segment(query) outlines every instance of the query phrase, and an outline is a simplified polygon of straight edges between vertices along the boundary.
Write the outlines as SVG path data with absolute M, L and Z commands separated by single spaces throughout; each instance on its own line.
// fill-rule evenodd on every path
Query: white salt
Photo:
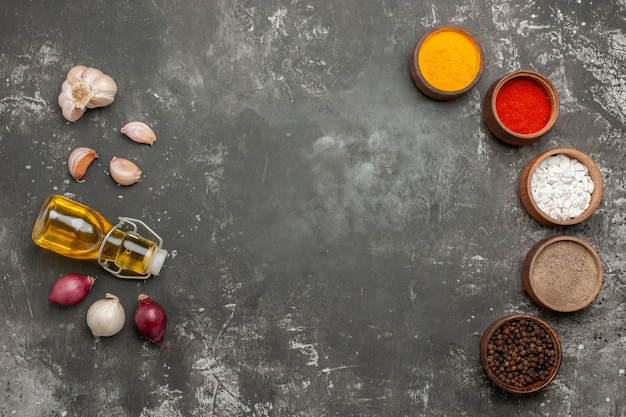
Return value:
M 552 218 L 559 220 L 566 220 L 578 217 L 589 207 L 594 186 L 592 179 L 588 174 L 588 170 L 586 166 L 575 159 L 562 154 L 558 154 L 547 158 L 538 165 L 531 177 L 531 190 L 533 198 L 540 209 Z

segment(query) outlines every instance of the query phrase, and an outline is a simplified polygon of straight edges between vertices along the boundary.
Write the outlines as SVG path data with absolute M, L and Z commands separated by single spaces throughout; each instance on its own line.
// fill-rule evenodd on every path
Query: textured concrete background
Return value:
M 622 0 L 472 0 L 420 2 L 405 0 L 237 0 L 42 2 L 8 0 L 0 4 L 0 328 L 0 416 L 557 416 L 626 416 L 626 343 L 625 300 L 626 196 L 624 171 L 626 106 L 626 2 Z M 118 215 L 140 218 L 162 235 L 170 254 L 160 277 L 140 282 L 116 279 L 92 262 L 73 261 L 34 246 L 29 235 L 42 201 L 52 193 L 64 194 L 90 205 L 114 222 Z M 590 154 L 603 171 L 605 192 L 600 209 L 585 224 L 563 229 L 540 226 L 523 210 L 517 192 L 519 174 L 534 154 L 559 146 L 572 146 Z M 513 313 L 535 314 L 551 323 L 561 337 L 565 359 L 556 380 L 545 390 L 521 399 L 501 392 L 488 380 L 478 358 L 478 342 L 483 331 L 494 319 Z M 607 273 L 600 295 L 588 309 L 572 314 L 553 314 L 536 306 L 522 290 L 521 263 L 530 246 L 552 234 L 573 234 L 590 242 L 601 255 Z M 561 97 L 561 113 L 555 127 L 538 143 L 524 148 L 508 147 L 489 134 L 482 117 L 482 99 L 490 84 L 505 73 L 522 68 L 536 70 L 551 78 Z M 455 22 L 471 29 L 484 47 L 486 62 L 483 78 L 467 96 L 447 104 L 429 100 L 414 87 L 409 75 L 409 55 L 419 36 L 434 25 Z M 76 63 L 99 68 L 117 80 L 119 91 L 112 106 L 89 111 L 76 124 L 66 123 L 55 101 L 66 73 Z M 94 340 L 85 323 L 86 308 L 107 291 L 119 295 L 128 315 L 125 329 L 113 338 Z M 162 304 L 168 313 L 167 352 L 141 339 L 131 322 L 136 298 L 143 291 Z M 72 272 L 97 275 L 97 283 L 82 304 L 63 309 L 46 301 L 53 283 L 60 275 Z M 116 185 L 108 174 L 108 162 L 113 155 L 135 160 L 145 173 L 141 183 L 125 188 Z M 100 156 L 79 185 L 67 173 L 67 155 L 76 146 L 94 147 Z M 145 120 L 159 136 L 153 147 L 133 143 L 118 132 L 130 120 Z

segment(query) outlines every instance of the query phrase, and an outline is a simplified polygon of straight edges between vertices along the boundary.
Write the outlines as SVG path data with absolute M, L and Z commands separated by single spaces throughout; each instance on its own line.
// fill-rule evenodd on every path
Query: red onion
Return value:
M 66 274 L 59 278 L 54 285 L 49 297 L 49 301 L 66 306 L 71 306 L 76 304 L 82 300 L 86 295 L 95 282 L 95 278 L 88 276 L 77 274 Z
M 167 317 L 163 308 L 155 301 L 145 294 L 140 294 L 138 298 L 138 303 L 134 317 L 135 324 L 140 334 L 160 346 L 166 349 L 170 347 L 163 345 L 162 341 L 165 331 L 167 323 Z

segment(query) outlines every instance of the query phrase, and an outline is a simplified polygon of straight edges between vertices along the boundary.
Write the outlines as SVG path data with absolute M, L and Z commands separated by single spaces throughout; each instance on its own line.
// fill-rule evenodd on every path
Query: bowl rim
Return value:
M 544 388 L 552 382 L 558 373 L 562 360 L 562 349 L 560 340 L 555 330 L 545 321 L 538 317 L 526 314 L 515 314 L 503 317 L 497 319 L 490 324 L 483 333 L 481 338 L 479 351 L 481 362 L 485 371 L 491 380 L 500 388 L 512 394 L 528 394 L 536 392 Z M 551 371 L 547 379 L 533 383 L 530 386 L 521 388 L 512 386 L 501 381 L 491 370 L 487 363 L 487 347 L 492 334 L 496 329 L 509 322 L 523 319 L 532 321 L 543 327 L 553 339 L 556 353 L 556 359 Z
M 528 252 L 524 260 L 522 273 L 523 285 L 532 300 L 541 306 L 553 311 L 560 312 L 572 312 L 580 310 L 588 306 L 594 301 L 601 289 L 604 277 L 604 270 L 601 259 L 597 251 L 587 242 L 579 237 L 566 235 L 557 235 L 544 238 L 536 243 Z M 573 307 L 567 308 L 556 305 L 546 301 L 534 289 L 532 283 L 532 276 L 536 261 L 539 256 L 546 248 L 555 243 L 564 241 L 573 242 L 580 245 L 591 254 L 597 269 L 596 282 L 594 289 L 587 297 L 585 301 Z
M 480 79 L 484 71 L 484 51 L 482 45 L 474 35 L 466 27 L 456 24 L 440 24 L 429 29 L 420 36 L 414 47 L 411 55 L 410 68 L 411 76 L 415 85 L 426 95 L 431 98 L 438 100 L 450 100 L 464 95 L 476 85 Z M 479 68 L 477 73 L 473 80 L 465 87 L 461 89 L 452 91 L 442 90 L 434 86 L 425 79 L 418 62 L 419 53 L 424 42 L 435 33 L 449 30 L 460 32 L 471 40 L 477 48 L 479 55 Z
M 540 137 L 546 134 L 555 124 L 559 114 L 560 103 L 558 93 L 555 87 L 547 77 L 537 71 L 526 69 L 521 69 L 508 73 L 495 82 L 489 105 L 495 121 L 505 132 L 523 142 L 533 143 Z M 504 84 L 515 78 L 528 78 L 533 80 L 542 86 L 550 98 L 551 110 L 550 118 L 546 124 L 541 130 L 527 134 L 520 133 L 510 129 L 503 123 L 498 114 L 496 106 L 497 97 Z
M 586 220 L 596 211 L 600 204 L 603 192 L 602 174 L 594 160 L 584 152 L 574 148 L 562 147 L 558 147 L 538 154 L 532 159 L 531 159 L 522 172 L 520 183 L 520 197 L 524 206 L 529 214 L 538 221 L 544 224 L 554 226 L 566 226 L 578 224 Z M 553 218 L 539 208 L 532 194 L 531 182 L 534 172 L 539 164 L 549 157 L 560 154 L 577 160 L 586 166 L 594 183 L 594 190 L 591 194 L 591 199 L 589 207 L 579 216 L 571 219 L 563 220 Z

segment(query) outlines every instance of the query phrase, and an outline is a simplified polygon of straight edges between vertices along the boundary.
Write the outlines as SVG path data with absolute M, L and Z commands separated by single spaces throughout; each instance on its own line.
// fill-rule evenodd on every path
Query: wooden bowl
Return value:
M 592 159 L 588 155 L 583 152 L 573 148 L 556 148 L 537 155 L 527 164 L 522 173 L 520 181 L 520 198 L 523 205 L 526 210 L 534 219 L 543 224 L 550 226 L 565 226 L 577 224 L 587 219 L 596 211 L 600 204 L 602 198 L 603 190 L 602 176 L 598 167 Z M 539 208 L 533 196 L 531 185 L 532 177 L 537 167 L 547 158 L 558 154 L 562 154 L 570 158 L 575 159 L 586 166 L 588 170 L 588 174 L 593 182 L 595 188 L 591 195 L 591 200 L 588 208 L 579 216 L 565 220 L 554 218 L 550 216 Z
M 585 308 L 595 299 L 601 288 L 603 281 L 603 266 L 599 255 L 588 243 L 579 238 L 571 236 L 552 236 L 537 242 L 529 251 L 524 261 L 522 275 L 524 287 L 531 298 L 542 307 L 559 312 L 572 312 Z
M 410 63 L 410 71 L 413 82 L 422 93 L 435 100 L 446 101 L 455 99 L 465 94 L 479 81 L 484 69 L 484 55 L 482 47 L 473 35 L 466 29 L 457 25 L 440 25 L 429 30 L 420 37 L 413 50 Z M 424 59 L 430 51 L 436 51 L 442 58 L 436 62 L 427 63 Z M 439 42 L 443 36 L 453 37 L 459 44 L 452 44 L 448 42 Z
M 537 141 L 553 127 L 557 119 L 559 112 L 559 99 L 557 91 L 548 78 L 537 72 L 530 70 L 519 70 L 510 73 L 502 77 L 492 84 L 488 90 L 484 100 L 484 107 L 483 111 L 486 123 L 490 131 L 500 140 L 511 145 L 520 146 L 531 144 Z M 530 133 L 520 133 L 512 130 L 504 124 L 498 114 L 496 106 L 496 101 L 502 87 L 508 82 L 517 78 L 523 78 L 531 80 L 543 87 L 550 101 L 551 110 L 549 118 L 543 128 L 537 131 Z
M 517 394 L 527 394 L 539 391 L 551 383 L 558 373 L 562 358 L 562 350 L 560 341 L 557 334 L 549 324 L 539 318 L 528 315 L 512 315 L 495 320 L 483 333 L 480 343 L 480 358 L 484 369 L 493 382 L 500 388 L 510 393 Z M 520 333 L 510 332 L 506 334 L 507 329 L 516 329 L 520 329 Z M 511 356 L 511 361 L 505 358 L 507 353 Z M 533 336 L 538 338 L 534 341 L 530 340 Z

